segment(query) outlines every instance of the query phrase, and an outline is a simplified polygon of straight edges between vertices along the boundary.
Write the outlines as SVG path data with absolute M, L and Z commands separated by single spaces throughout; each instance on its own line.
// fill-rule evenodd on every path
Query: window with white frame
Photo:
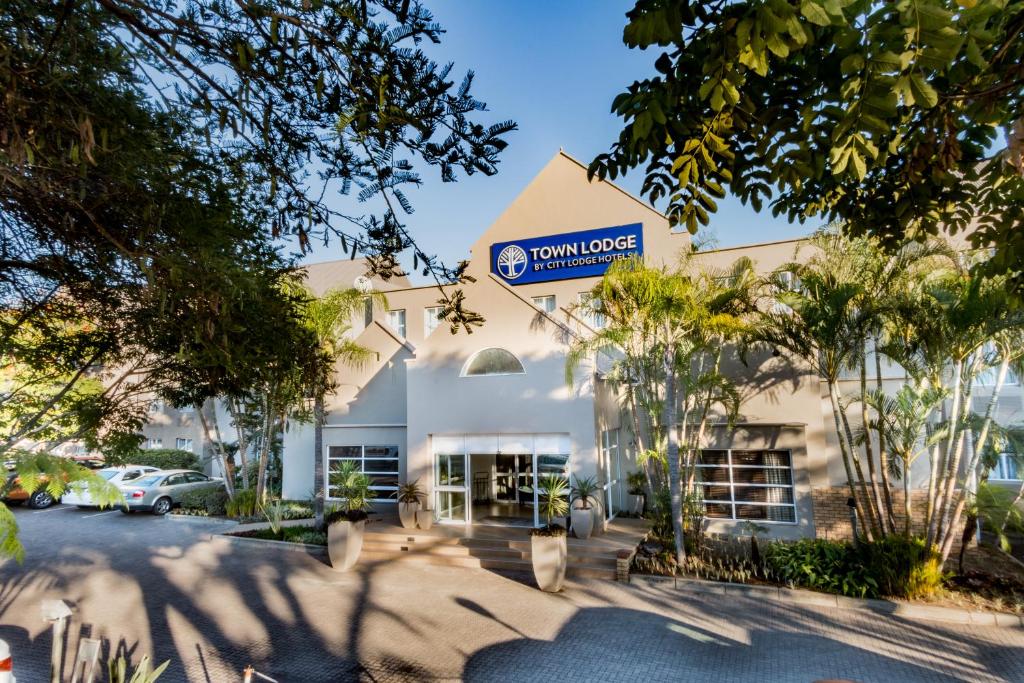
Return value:
M 389 326 L 394 330 L 402 337 L 406 337 L 406 309 L 388 310 L 387 317 Z
M 998 457 L 996 462 L 990 473 L 990 480 L 1009 481 L 1020 481 L 1020 475 L 1017 465 L 1017 455 L 1013 453 L 1002 453 Z
M 389 445 L 354 445 L 352 446 L 331 446 L 328 450 L 327 477 L 327 497 L 338 499 L 337 485 L 332 481 L 332 473 L 339 471 L 343 464 L 347 462 L 353 463 L 359 471 L 367 475 L 370 480 L 370 487 L 373 492 L 373 500 L 382 502 L 395 501 L 399 475 L 399 446 Z
M 578 295 L 578 300 L 582 307 L 581 310 L 583 320 L 586 324 L 594 329 L 601 329 L 605 327 L 606 323 L 604 315 L 596 310 L 599 306 L 600 302 L 599 298 L 593 296 L 591 292 L 580 292 Z
M 467 362 L 462 371 L 461 376 L 466 377 L 479 376 L 525 374 L 525 370 L 521 361 L 511 352 L 503 348 L 491 347 L 476 352 Z
M 697 476 L 703 495 L 706 517 L 713 518 L 789 523 L 796 523 L 796 515 L 791 451 L 785 450 L 709 450 L 702 450 L 697 468 Z
M 194 414 L 195 410 L 195 406 L 190 404 L 179 406 L 178 405 L 177 409 L 181 414 L 185 415 L 189 415 Z
M 541 310 L 549 314 L 554 313 L 556 308 L 556 299 L 555 295 L 547 295 L 543 296 L 536 296 L 532 297 L 532 303 Z
M 157 449 L 163 447 L 162 438 L 150 438 L 146 440 L 146 449 Z
M 191 452 L 193 448 L 193 440 L 190 438 L 176 438 L 175 443 L 175 448 L 179 450 L 185 450 Z
M 443 309 L 441 306 L 433 306 L 424 308 L 424 338 L 429 337 L 441 324 L 443 322 L 440 316 Z

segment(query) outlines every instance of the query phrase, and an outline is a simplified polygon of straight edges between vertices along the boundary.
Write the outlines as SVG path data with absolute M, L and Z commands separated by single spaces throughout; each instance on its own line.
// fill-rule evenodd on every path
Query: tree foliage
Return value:
M 765 203 L 791 220 L 842 220 L 850 233 L 872 235 L 889 247 L 940 233 L 968 231 L 972 245 L 995 248 L 986 270 L 1010 275 L 1009 287 L 1024 292 L 1024 177 L 1022 119 L 1024 115 L 1024 3 L 1017 0 L 907 0 L 879 3 L 862 0 L 793 0 L 690 2 L 682 0 L 639 0 L 628 16 L 623 38 L 629 47 L 662 48 L 655 61 L 656 76 L 635 82 L 612 102 L 612 111 L 625 121 L 617 142 L 589 166 L 591 175 L 613 178 L 641 165 L 645 174 L 643 193 L 653 201 L 667 199 L 669 220 L 693 231 L 707 223 L 728 191 L 760 211 Z M 1007 130 L 1009 150 L 1000 141 L 1000 127 Z

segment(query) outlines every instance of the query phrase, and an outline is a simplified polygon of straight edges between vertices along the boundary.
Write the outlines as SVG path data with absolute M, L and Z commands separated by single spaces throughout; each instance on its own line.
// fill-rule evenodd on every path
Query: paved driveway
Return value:
M 141 515 L 101 514 L 60 507 L 44 511 L 16 510 L 28 554 L 23 567 L 9 562 L 0 567 L 0 636 L 12 644 L 19 683 L 44 682 L 50 640 L 38 613 L 43 598 L 64 598 L 76 605 L 69 645 L 73 652 L 81 633 L 107 639 L 111 648 L 173 661 L 162 681 L 239 681 L 242 668 L 249 663 L 281 682 L 448 679 L 563 681 L 806 681 L 834 677 L 867 681 L 1024 681 L 1024 633 L 1019 629 L 947 625 L 730 597 L 677 592 L 669 586 L 623 585 L 605 581 L 574 582 L 560 595 L 543 594 L 519 579 L 478 570 L 395 564 L 368 566 L 353 574 L 337 574 L 316 557 L 208 536 L 220 528 L 211 522 L 187 523 Z

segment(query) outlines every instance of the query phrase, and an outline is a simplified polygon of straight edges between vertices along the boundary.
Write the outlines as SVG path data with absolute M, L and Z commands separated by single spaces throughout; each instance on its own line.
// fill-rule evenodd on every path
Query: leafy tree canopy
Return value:
M 758 210 L 768 201 L 774 214 L 802 221 L 816 217 L 828 221 L 842 219 L 853 233 L 868 233 L 895 247 L 906 237 L 921 239 L 945 229 L 953 233 L 970 229 L 973 245 L 995 247 L 986 268 L 1011 275 L 1010 287 L 1024 291 L 1024 164 L 1020 155 L 1024 142 L 1024 3 L 1017 0 L 903 0 L 879 3 L 862 0 L 791 0 L 689 2 L 681 0 L 639 0 L 628 16 L 623 38 L 629 47 L 661 48 L 654 64 L 657 76 L 634 82 L 611 106 L 626 122 L 617 142 L 589 166 L 592 175 L 612 178 L 642 164 L 645 174 L 643 193 L 653 201 L 667 198 L 670 221 L 693 232 L 711 216 L 728 190 Z M 1008 148 L 1004 148 L 1001 127 L 1007 131 Z

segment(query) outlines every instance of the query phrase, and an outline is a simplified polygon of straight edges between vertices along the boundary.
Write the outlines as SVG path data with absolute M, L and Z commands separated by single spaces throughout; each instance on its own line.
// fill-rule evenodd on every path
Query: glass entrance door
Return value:
M 466 461 L 467 457 L 465 453 L 436 453 L 435 458 L 435 507 L 437 519 L 441 521 L 466 523 L 467 519 L 467 494 Z

